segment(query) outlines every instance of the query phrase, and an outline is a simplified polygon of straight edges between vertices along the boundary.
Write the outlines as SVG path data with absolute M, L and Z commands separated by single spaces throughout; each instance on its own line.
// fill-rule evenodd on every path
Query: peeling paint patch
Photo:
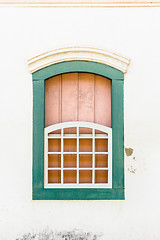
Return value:
M 133 149 L 131 148 L 125 148 L 125 152 L 127 156 L 131 156 L 133 153 Z
M 20 238 L 16 238 L 16 240 L 98 240 L 100 236 L 100 235 L 94 233 L 88 232 L 84 232 L 80 230 L 67 231 L 57 232 L 45 230 L 43 230 L 43 231 L 35 233 L 29 233 L 25 234 L 21 237 Z
M 130 166 L 130 168 L 128 168 L 128 171 L 131 173 L 136 173 L 136 168 L 133 168 L 133 166 Z
M 126 168 L 128 171 L 129 172 L 133 174 L 135 174 L 137 169 L 137 167 L 136 158 L 133 154 L 134 149 L 132 148 L 125 148 L 125 152 L 127 157 L 126 161 L 127 159 L 126 164 Z

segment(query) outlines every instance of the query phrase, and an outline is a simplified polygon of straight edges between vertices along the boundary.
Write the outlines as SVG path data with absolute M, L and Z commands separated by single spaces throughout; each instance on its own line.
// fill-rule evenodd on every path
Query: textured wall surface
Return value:
M 160 87 L 159 75 L 160 37 L 159 33 L 160 23 L 160 8 L 36 8 L 0 7 L 0 84 L 0 107 L 1 111 L 0 124 L 0 167 L 0 240 L 7 240 L 22 239 L 23 235 L 35 232 L 40 232 L 46 228 L 55 231 L 70 231 L 77 229 L 101 236 L 101 240 L 122 240 L 127 239 L 160 240 L 159 224 L 160 220 L 160 209 L 159 205 L 160 197 L 160 176 L 159 172 L 160 166 L 160 156 L 159 152 L 160 138 L 160 113 L 159 109 L 160 103 L 159 91 Z M 131 58 L 131 62 L 127 74 L 125 75 L 124 92 L 125 128 L 125 145 L 126 149 L 125 162 L 126 200 L 120 201 L 32 201 L 32 78 L 27 66 L 27 59 L 47 50 L 65 45 L 91 45 L 109 49 Z

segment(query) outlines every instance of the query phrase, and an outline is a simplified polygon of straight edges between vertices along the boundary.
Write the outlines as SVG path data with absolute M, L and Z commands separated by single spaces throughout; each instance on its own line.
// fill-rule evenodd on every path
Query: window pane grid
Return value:
M 77 184 L 79 184 L 79 127 L 77 127 Z
M 91 134 L 86 134 L 80 131 L 80 126 L 76 126 L 76 133 L 72 134 L 69 134 L 69 128 L 61 127 L 61 134 L 54 134 L 55 131 L 47 132 L 45 136 L 45 187 L 67 186 L 71 186 L 76 187 L 84 185 L 95 186 L 108 186 L 110 182 L 111 168 L 111 164 L 108 162 L 111 161 L 111 154 L 109 148 L 109 144 L 111 140 L 111 134 L 103 132 L 97 134 L 96 131 L 100 131 L 94 128 L 84 127 L 83 125 L 83 132 L 85 128 L 87 131 L 91 130 Z M 67 134 L 63 132 L 67 131 Z M 72 128 L 70 125 L 70 129 Z M 59 159 L 60 156 L 60 163 Z
M 93 140 L 92 145 L 93 157 L 92 161 L 94 162 L 92 162 L 93 166 L 92 181 L 93 185 L 95 182 L 95 129 L 93 129 Z
M 95 170 L 95 168 L 63 168 L 64 171 L 65 170 Z M 61 170 L 62 168 L 58 168 L 54 167 L 56 168 L 48 168 L 48 170 Z M 96 170 L 108 170 L 108 168 L 96 168 Z

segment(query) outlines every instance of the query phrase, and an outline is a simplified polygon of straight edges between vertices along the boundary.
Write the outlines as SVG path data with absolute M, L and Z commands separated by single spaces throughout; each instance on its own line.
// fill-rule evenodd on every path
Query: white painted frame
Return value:
M 45 157 L 44 158 L 44 187 L 47 188 L 112 188 L 112 129 L 108 127 L 99 124 L 88 122 L 77 121 L 73 121 L 71 122 L 67 122 L 55 124 L 47 127 L 44 130 L 45 141 L 44 148 Z M 75 168 L 64 168 L 63 165 L 63 155 L 65 154 L 76 154 L 77 156 L 77 167 Z M 61 154 L 61 167 L 59 168 L 48 168 L 48 154 Z M 76 170 L 77 172 L 77 183 L 63 183 L 63 171 L 65 170 Z M 77 139 L 77 151 L 75 152 L 64 152 L 63 149 L 63 139 Z M 92 167 L 86 168 L 79 168 L 79 154 L 91 154 L 92 156 Z M 98 168 L 97 166 L 95 169 L 95 155 L 97 154 L 107 154 L 108 156 L 108 167 Z M 96 183 L 94 182 L 95 174 L 95 170 L 108 170 L 108 183 Z M 57 183 L 53 184 L 52 183 L 48 183 L 48 170 L 60 170 L 61 172 L 61 183 Z M 79 152 L 79 139 L 92 139 L 92 152 Z M 95 139 L 108 139 L 108 152 L 95 152 Z M 79 170 L 92 170 L 92 183 L 79 183 Z M 59 152 L 48 152 L 48 139 L 61 139 L 61 151 Z M 92 129 L 92 134 L 79 134 L 79 127 Z M 74 134 L 64 134 L 64 129 L 67 128 L 76 128 L 78 133 Z M 61 130 L 61 134 L 49 134 L 52 132 L 57 130 Z M 103 134 L 95 134 L 95 130 L 99 130 L 100 131 L 105 133 Z

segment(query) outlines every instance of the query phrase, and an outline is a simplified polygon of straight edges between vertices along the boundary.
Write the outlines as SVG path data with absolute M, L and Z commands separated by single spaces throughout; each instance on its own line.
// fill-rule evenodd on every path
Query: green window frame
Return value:
M 33 86 L 33 157 L 32 180 L 32 199 L 35 200 L 61 200 L 65 199 L 72 200 L 106 200 L 117 199 L 121 200 L 125 199 L 124 182 L 124 120 L 123 95 L 124 73 L 116 69 L 105 64 L 94 62 L 76 60 L 78 61 L 70 61 L 57 63 L 43 68 L 37 71 L 32 74 Z M 83 72 L 97 74 L 110 79 L 111 81 L 111 116 L 112 138 L 112 188 L 68 188 L 55 188 L 50 189 L 44 188 L 44 129 L 45 117 L 44 113 L 45 109 L 45 80 L 56 75 L 66 73 L 71 73 L 73 72 Z

